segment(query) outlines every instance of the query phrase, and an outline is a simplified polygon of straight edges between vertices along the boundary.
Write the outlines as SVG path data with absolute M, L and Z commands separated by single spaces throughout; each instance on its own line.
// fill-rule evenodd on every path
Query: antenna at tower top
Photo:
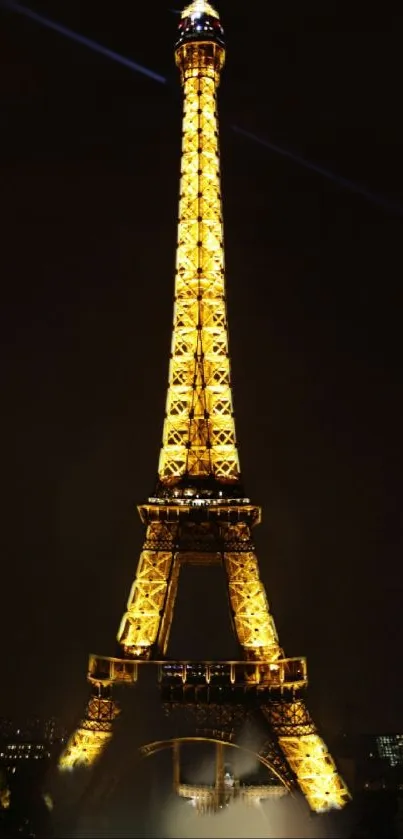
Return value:
M 194 0 L 191 4 L 186 7 L 182 13 L 182 18 L 185 18 L 202 15 L 208 15 L 219 19 L 219 15 L 210 3 L 206 0 Z

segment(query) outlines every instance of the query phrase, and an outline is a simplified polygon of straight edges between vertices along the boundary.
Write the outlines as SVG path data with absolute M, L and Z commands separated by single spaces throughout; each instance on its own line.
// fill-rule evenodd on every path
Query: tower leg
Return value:
M 172 567 L 174 552 L 174 541 L 177 531 L 177 526 L 166 522 L 151 522 L 147 528 L 146 539 L 140 557 L 135 578 L 127 604 L 127 610 L 122 619 L 117 638 L 126 653 L 134 658 L 151 658 L 153 648 L 158 645 L 163 654 L 166 649 L 172 617 L 172 609 L 176 593 L 177 571 L 175 566 L 176 576 L 172 580 Z
M 236 524 L 227 524 L 222 526 L 221 535 L 224 545 L 223 559 L 228 583 L 228 591 L 235 633 L 247 659 L 263 659 L 274 661 L 282 656 L 274 620 L 271 614 L 264 586 L 260 579 L 258 562 L 255 552 L 249 525 L 241 522 Z
M 77 729 L 70 738 L 59 760 L 59 769 L 63 770 L 72 769 L 80 765 L 89 767 L 97 761 L 112 738 L 113 721 L 120 712 L 117 703 L 113 700 L 111 686 L 100 684 L 92 684 L 91 693 L 86 709 L 85 715 Z
M 270 724 L 278 740 L 279 745 L 311 809 L 315 812 L 322 812 L 335 808 L 340 809 L 349 801 L 351 796 L 332 759 L 324 742 L 319 735 L 303 700 L 298 698 L 291 701 L 274 702 L 262 707 L 262 712 Z

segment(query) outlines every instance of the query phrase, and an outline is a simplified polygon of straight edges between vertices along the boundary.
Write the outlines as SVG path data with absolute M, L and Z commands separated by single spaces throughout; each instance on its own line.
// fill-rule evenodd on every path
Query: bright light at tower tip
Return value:
M 182 13 L 182 18 L 184 18 L 202 15 L 204 14 L 209 15 L 218 19 L 219 17 L 217 12 L 210 3 L 205 0 L 195 0 L 191 4 L 186 7 Z

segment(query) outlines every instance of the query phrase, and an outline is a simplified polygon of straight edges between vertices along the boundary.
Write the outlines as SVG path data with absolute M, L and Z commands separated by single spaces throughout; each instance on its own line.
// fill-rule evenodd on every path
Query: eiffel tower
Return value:
M 217 90 L 225 57 L 224 35 L 218 13 L 207 0 L 194 0 L 182 13 L 175 50 L 184 96 L 180 193 L 174 307 L 174 319 L 167 398 L 157 482 L 152 496 L 138 508 L 145 530 L 145 539 L 127 606 L 117 637 L 122 653 L 120 658 L 90 656 L 88 675 L 90 696 L 83 720 L 69 741 L 59 763 L 62 769 L 95 762 L 112 737 L 113 721 L 120 711 L 112 693 L 115 684 L 134 684 L 146 668 L 155 667 L 162 701 L 173 710 L 193 713 L 196 727 L 204 724 L 204 739 L 235 744 L 246 719 L 253 719 L 260 728 L 262 738 L 255 754 L 287 789 L 300 789 L 314 812 L 343 807 L 350 795 L 305 705 L 307 673 L 305 658 L 286 658 L 281 648 L 259 571 L 251 530 L 260 522 L 261 509 L 246 496 L 241 480 L 232 399 L 225 288 L 223 231 L 217 110 Z M 239 649 L 238 661 L 205 662 L 173 661 L 166 656 L 181 565 L 222 565 L 227 585 L 232 625 Z M 164 745 L 160 742 L 146 745 L 142 752 L 150 754 Z

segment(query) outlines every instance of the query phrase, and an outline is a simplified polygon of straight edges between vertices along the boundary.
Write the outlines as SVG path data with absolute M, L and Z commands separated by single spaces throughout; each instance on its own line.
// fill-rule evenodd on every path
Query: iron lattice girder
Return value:
M 273 768 L 287 788 L 291 790 L 297 788 L 297 780 L 295 775 L 287 761 L 283 753 L 275 736 L 271 735 L 270 737 L 264 739 L 262 743 L 258 747 L 256 753 L 259 760 L 263 759 L 267 763 Z
M 109 687 L 115 684 L 131 684 L 136 683 L 145 669 L 155 668 L 156 679 L 161 688 L 178 690 L 185 703 L 187 692 L 206 688 L 227 690 L 228 694 L 232 691 L 235 705 L 240 696 L 248 695 L 258 697 L 259 702 L 264 702 L 266 696 L 283 691 L 293 692 L 307 685 L 307 673 L 305 658 L 250 661 L 245 660 L 209 661 L 144 660 L 124 659 L 91 655 L 89 659 L 88 679 L 98 690 L 103 686 Z M 196 704 L 209 704 L 207 700 Z M 243 698 L 241 704 L 245 704 Z
M 182 730 L 191 731 L 196 738 L 208 739 L 235 743 L 248 714 L 243 703 L 221 704 L 206 704 L 201 702 L 193 705 L 184 705 L 180 703 L 162 703 L 166 714 L 170 718 L 174 727 Z
M 69 740 L 60 760 L 59 765 L 61 769 L 71 769 L 78 765 L 92 765 L 101 755 L 112 738 L 113 728 L 113 723 L 120 711 L 112 696 L 110 686 L 105 686 L 99 683 L 92 683 L 91 690 L 84 717 L 77 729 Z
M 260 707 L 260 711 L 272 728 L 287 762 L 298 781 L 298 785 L 313 810 L 319 812 L 335 807 L 342 808 L 350 799 L 350 795 L 323 740 L 319 735 L 303 699 L 297 695 L 290 701 L 274 701 Z
M 234 702 L 230 704 L 206 704 L 201 702 L 193 705 L 184 705 L 180 703 L 167 703 L 164 707 L 166 714 L 170 716 L 174 727 L 181 726 L 181 730 L 190 728 L 194 733 L 194 739 L 200 739 L 227 743 L 239 748 L 244 748 L 244 728 L 246 722 L 259 723 L 254 735 L 254 753 L 258 759 L 271 769 L 289 790 L 296 787 L 297 782 L 295 776 L 287 762 L 272 729 L 268 729 L 267 720 L 262 721 L 259 709 L 247 705 L 243 702 Z M 141 752 L 145 755 L 150 754 L 155 747 L 154 743 L 141 748 Z
M 177 61 L 181 68 L 184 96 L 183 131 L 175 292 L 174 320 L 166 411 L 159 467 L 160 481 L 168 483 L 185 475 L 203 477 L 213 474 L 219 479 L 236 481 L 239 476 L 239 463 L 236 444 L 231 385 L 225 293 L 223 234 L 216 93 L 220 78 L 220 71 L 224 58 L 224 49 L 216 44 L 188 45 L 178 50 Z
M 278 736 L 282 737 L 287 736 L 304 736 L 316 733 L 316 728 L 308 710 L 302 698 L 299 697 L 287 702 L 274 700 L 261 709 L 264 715 L 275 729 Z
M 149 501 L 149 503 L 140 505 L 138 509 L 142 522 L 147 526 L 152 523 L 159 523 L 167 526 L 171 524 L 182 525 L 192 522 L 203 522 L 210 523 L 212 527 L 215 523 L 224 525 L 227 523 L 232 524 L 245 523 L 251 528 L 260 523 L 261 519 L 261 510 L 259 506 L 251 504 L 248 499 L 232 498 L 228 500 L 222 500 L 216 497 L 191 500 L 176 500 L 173 493 L 172 498 L 168 501 L 156 498 Z
M 108 698 L 101 698 L 97 695 L 98 691 L 96 691 L 95 695 L 91 695 L 88 703 L 86 716 L 83 721 L 83 728 L 107 732 L 112 731 L 112 723 L 119 712 L 116 704 L 110 695 Z
M 141 554 L 136 575 L 117 638 L 127 653 L 137 658 L 165 657 L 167 649 L 181 565 L 185 563 L 222 564 L 226 576 L 232 621 L 238 641 L 247 657 L 276 660 L 282 655 L 264 587 L 261 581 L 248 518 L 257 508 L 249 504 L 206 503 L 201 505 L 174 505 L 169 518 L 165 518 L 165 506 L 148 505 L 146 509 L 149 518 L 144 549 Z

